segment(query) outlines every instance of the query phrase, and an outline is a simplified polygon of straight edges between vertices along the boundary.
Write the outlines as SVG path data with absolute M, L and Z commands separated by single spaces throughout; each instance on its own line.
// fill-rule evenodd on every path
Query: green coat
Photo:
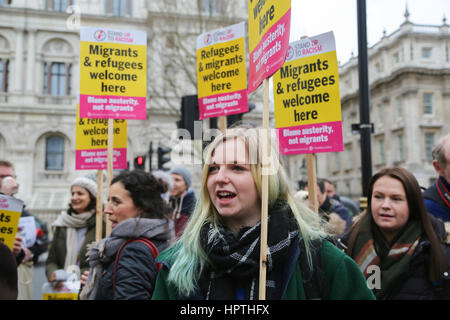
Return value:
M 46 271 L 47 279 L 50 278 L 51 274 L 55 271 L 59 269 L 64 269 L 66 253 L 66 247 L 67 227 L 56 227 L 54 231 L 52 243 L 50 244 L 46 264 Z M 87 260 L 87 245 L 95 241 L 96 221 L 96 215 L 92 214 L 94 215 L 87 220 L 87 230 L 85 235 L 85 239 L 80 251 L 78 259 L 80 260 L 80 269 L 81 275 L 84 271 L 89 270 L 90 266 Z M 105 231 L 105 225 L 104 222 L 102 228 L 104 237 Z
M 376 298 L 366 284 L 366 280 L 355 262 L 348 256 L 333 245 L 328 241 L 324 241 L 321 254 L 322 260 L 322 266 L 326 277 L 329 296 L 325 298 L 331 300 L 373 300 Z M 166 265 L 160 270 L 157 278 L 154 292 L 152 298 L 154 300 L 178 300 L 179 298 L 176 288 L 172 285 L 168 285 L 167 280 L 169 270 Z M 306 297 L 303 287 L 302 274 L 300 269 L 300 265 L 297 261 L 294 271 L 288 283 L 287 289 L 282 299 L 287 300 L 304 300 Z M 167 250 L 175 250 L 173 247 Z M 164 259 L 164 253 L 161 258 Z

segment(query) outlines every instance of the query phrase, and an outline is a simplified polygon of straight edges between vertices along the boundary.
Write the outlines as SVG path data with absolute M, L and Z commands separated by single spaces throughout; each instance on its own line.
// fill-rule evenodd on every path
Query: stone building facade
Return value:
M 405 20 L 397 30 L 389 35 L 384 34 L 380 41 L 369 49 L 370 119 L 374 126 L 374 132 L 371 139 L 373 174 L 385 167 L 400 166 L 412 171 L 422 187 L 428 187 L 437 177 L 431 163 L 431 149 L 440 137 L 450 132 L 450 27 L 444 18 L 441 25 L 423 25 L 415 24 L 410 21 L 408 12 L 405 12 Z M 318 175 L 330 179 L 335 183 L 340 194 L 357 199 L 361 196 L 361 166 L 360 135 L 352 133 L 351 125 L 360 122 L 359 113 L 359 101 L 358 58 L 354 57 L 340 67 L 340 89 L 343 125 L 344 152 L 332 154 L 318 154 Z
M 79 89 L 79 25 L 128 30 L 143 30 L 147 32 L 148 55 L 147 62 L 147 120 L 128 120 L 128 142 L 127 157 L 132 168 L 134 156 L 148 154 L 150 140 L 155 151 L 158 146 L 171 146 L 171 136 L 180 117 L 180 102 L 183 95 L 196 94 L 195 59 L 195 39 L 201 32 L 247 20 L 247 4 L 242 1 L 203 0 L 195 1 L 105 0 L 15 0 L 0 2 L 0 159 L 6 159 L 14 163 L 20 186 L 19 198 L 23 199 L 31 212 L 53 214 L 67 207 L 70 195 L 69 184 L 76 176 L 93 172 L 75 171 L 75 123 L 77 96 Z M 191 166 L 194 174 L 201 172 L 199 167 Z M 153 157 L 153 168 L 156 168 L 156 151 Z M 261 118 L 256 111 L 248 116 Z

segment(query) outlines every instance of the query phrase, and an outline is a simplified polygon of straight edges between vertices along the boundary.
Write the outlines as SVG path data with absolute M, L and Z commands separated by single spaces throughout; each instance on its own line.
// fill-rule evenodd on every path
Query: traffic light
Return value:
M 164 156 L 168 153 L 172 151 L 172 149 L 167 147 L 158 147 L 157 151 L 158 161 L 158 168 L 159 170 L 168 171 L 169 169 L 169 168 L 162 167 L 165 163 L 170 161 L 170 156 Z
M 140 170 L 144 170 L 145 172 L 145 164 L 146 156 L 139 156 L 135 158 L 134 159 L 134 169 Z
M 149 171 L 152 172 L 152 163 L 153 147 L 152 142 L 150 142 L 149 147 Z
M 184 129 L 188 130 L 192 139 L 194 139 L 194 121 L 199 121 L 199 112 L 198 99 L 197 95 L 188 95 L 182 97 L 181 106 L 181 120 L 176 122 L 179 129 Z

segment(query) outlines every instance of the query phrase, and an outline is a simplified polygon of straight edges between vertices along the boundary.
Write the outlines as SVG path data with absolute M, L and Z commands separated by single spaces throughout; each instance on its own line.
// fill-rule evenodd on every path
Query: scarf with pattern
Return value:
M 410 219 L 396 237 L 389 244 L 385 239 L 378 227 L 375 224 L 371 215 L 367 214 L 364 218 L 353 248 L 352 257 L 358 265 L 366 278 L 370 277 L 374 272 L 374 266 L 379 267 L 381 272 L 381 285 L 372 289 L 377 299 L 381 299 L 387 295 L 396 283 L 402 279 L 402 277 L 408 270 L 412 256 L 420 240 L 422 233 L 422 228 L 419 220 Z
M 260 257 L 260 238 L 261 226 L 260 222 L 254 226 L 241 228 L 240 232 L 236 236 L 224 226 L 215 227 L 213 223 L 207 222 L 202 228 L 200 234 L 201 244 L 209 258 L 211 264 L 202 274 L 198 283 L 206 299 L 216 300 L 221 299 L 234 299 L 238 298 L 250 300 L 258 299 L 258 288 Z M 283 204 L 271 210 L 268 220 L 267 265 L 267 278 L 266 299 L 280 299 L 277 292 L 279 279 L 276 270 L 285 258 L 292 242 L 299 234 L 297 223 L 290 210 Z M 240 297 L 235 288 L 242 288 Z

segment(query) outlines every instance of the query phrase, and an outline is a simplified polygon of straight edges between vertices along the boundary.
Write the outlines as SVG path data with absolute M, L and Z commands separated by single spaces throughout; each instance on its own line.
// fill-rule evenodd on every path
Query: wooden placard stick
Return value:
M 108 149 L 107 174 L 107 194 L 109 194 L 109 190 L 112 178 L 113 166 L 113 161 L 114 139 L 114 120 L 112 119 L 108 119 L 108 141 L 107 145 Z M 106 237 L 108 237 L 111 233 L 112 228 L 111 226 L 111 222 L 108 218 L 106 221 Z
M 308 195 L 310 206 L 310 207 L 314 212 L 318 213 L 318 209 L 317 188 L 316 163 L 316 155 L 314 154 L 307 154 L 306 157 L 307 165 L 308 187 Z M 301 37 L 301 39 L 305 39 L 309 37 L 305 35 Z
M 218 117 L 219 119 L 219 127 L 222 133 L 224 133 L 226 131 L 227 127 L 227 117 L 225 116 L 220 116 Z
M 309 199 L 310 207 L 314 212 L 318 213 L 318 209 L 319 205 L 318 206 L 317 191 L 317 187 L 316 164 L 316 155 L 314 154 L 307 154 L 306 157 L 307 166 L 308 186 L 308 195 Z
M 267 260 L 267 241 L 268 219 L 268 208 L 269 170 L 270 162 L 268 162 L 270 153 L 269 115 L 269 79 L 264 79 L 263 98 L 263 106 L 262 141 L 262 180 L 261 213 L 261 227 L 260 250 L 260 264 L 259 287 L 259 300 L 266 300 L 266 282 Z
M 95 241 L 97 242 L 101 240 L 102 239 L 103 227 L 103 222 L 102 224 L 103 218 L 102 194 L 103 186 L 103 171 L 98 169 L 97 174 L 97 183 L 98 187 L 96 205 L 96 224 Z

